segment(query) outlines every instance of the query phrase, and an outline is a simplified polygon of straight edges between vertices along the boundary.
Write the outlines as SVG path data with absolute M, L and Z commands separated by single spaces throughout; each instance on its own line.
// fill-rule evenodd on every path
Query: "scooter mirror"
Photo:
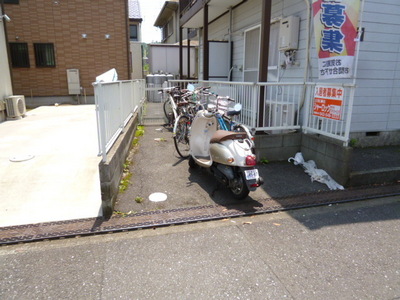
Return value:
M 193 84 L 189 84 L 188 83 L 187 88 L 190 92 L 192 92 L 196 89 L 195 88 Z
M 233 108 L 234 111 L 241 111 L 242 107 L 242 104 L 240 103 L 236 103 Z

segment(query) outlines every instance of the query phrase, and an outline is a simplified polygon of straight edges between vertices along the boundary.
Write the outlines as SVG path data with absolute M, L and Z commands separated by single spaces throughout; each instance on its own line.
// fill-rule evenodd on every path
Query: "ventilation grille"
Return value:
M 14 118 L 21 117 L 26 114 L 26 109 L 25 100 L 24 96 L 11 96 L 5 99 L 7 114 L 8 118 Z

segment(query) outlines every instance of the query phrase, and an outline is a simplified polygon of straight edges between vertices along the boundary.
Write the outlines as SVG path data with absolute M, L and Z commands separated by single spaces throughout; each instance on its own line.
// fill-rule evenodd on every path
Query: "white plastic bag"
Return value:
M 306 173 L 311 176 L 311 182 L 315 181 L 320 182 L 327 185 L 329 189 L 334 190 L 344 190 L 344 187 L 339 184 L 332 178 L 331 178 L 327 172 L 321 169 L 317 169 L 316 163 L 312 160 L 305 162 L 301 152 L 297 152 L 295 156 L 288 159 L 288 162 L 294 161 L 292 162 L 296 165 L 300 165 L 304 168 Z

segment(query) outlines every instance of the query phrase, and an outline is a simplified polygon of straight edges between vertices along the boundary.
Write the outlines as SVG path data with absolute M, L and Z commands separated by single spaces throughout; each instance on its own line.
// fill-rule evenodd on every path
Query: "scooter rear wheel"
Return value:
M 239 174 L 239 176 L 235 179 L 233 183 L 230 184 L 230 189 L 235 199 L 241 200 L 247 197 L 250 191 L 249 190 L 246 183 L 245 178 L 244 180 L 243 174 Z

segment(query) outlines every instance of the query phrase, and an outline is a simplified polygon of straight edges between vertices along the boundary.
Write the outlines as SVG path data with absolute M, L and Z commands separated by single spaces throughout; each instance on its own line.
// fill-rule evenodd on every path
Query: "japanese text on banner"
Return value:
M 318 54 L 319 79 L 344 78 L 350 78 L 353 76 L 354 60 L 356 45 L 358 17 L 360 6 L 360 0 L 313 0 L 313 12 L 315 33 L 316 47 Z

